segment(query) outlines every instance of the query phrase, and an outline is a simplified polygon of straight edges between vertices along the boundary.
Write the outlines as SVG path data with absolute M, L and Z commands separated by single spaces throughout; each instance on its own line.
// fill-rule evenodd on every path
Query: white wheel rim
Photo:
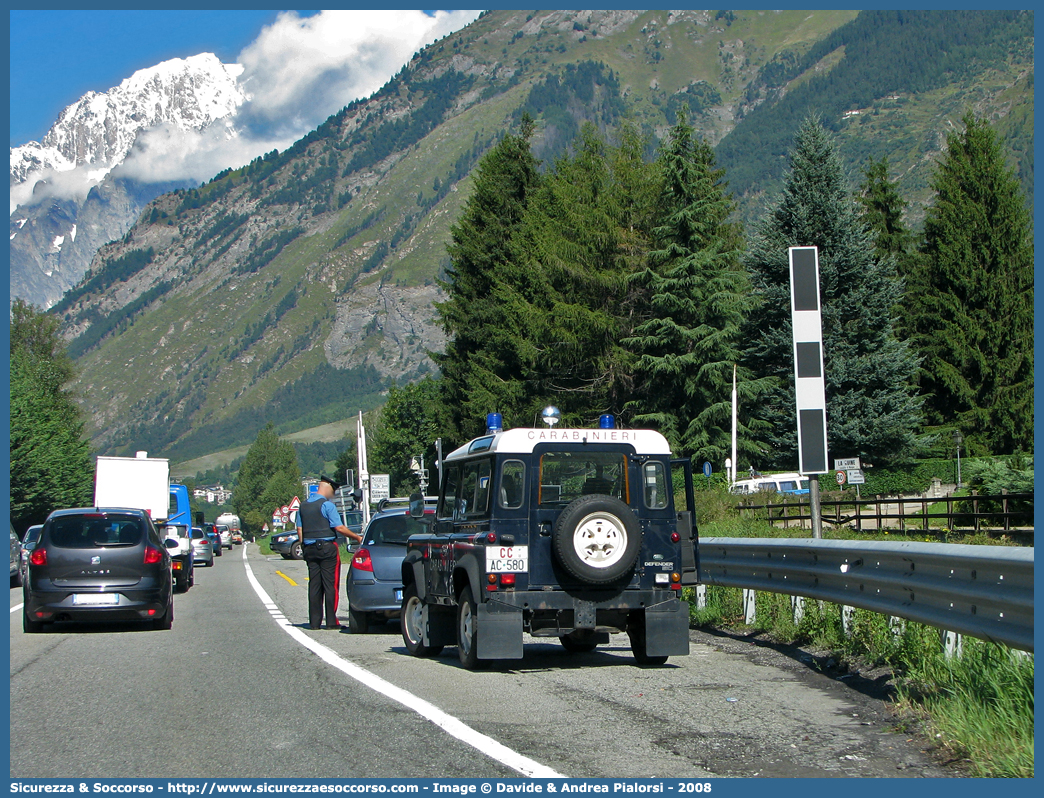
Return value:
M 461 610 L 460 627 L 461 639 L 460 644 L 466 654 L 470 653 L 471 648 L 474 620 L 470 604 L 465 604 Z
M 627 543 L 627 534 L 623 523 L 614 515 L 600 512 L 591 514 L 582 519 L 575 529 L 573 536 L 574 551 L 584 565 L 599 569 L 611 568 L 622 559 Z
M 411 598 L 404 612 L 406 631 L 412 644 L 419 644 L 421 640 L 422 607 L 419 599 Z

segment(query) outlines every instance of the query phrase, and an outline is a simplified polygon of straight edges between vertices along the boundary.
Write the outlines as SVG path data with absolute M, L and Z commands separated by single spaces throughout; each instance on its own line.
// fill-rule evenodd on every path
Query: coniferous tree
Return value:
M 891 258 L 879 259 L 874 256 L 874 246 L 857 213 L 836 149 L 818 119 L 808 118 L 799 131 L 781 201 L 759 227 L 745 259 L 760 306 L 746 327 L 746 364 L 756 376 L 773 377 L 776 383 L 753 408 L 750 414 L 769 425 L 762 441 L 765 446 L 763 460 L 750 465 L 793 469 L 797 464 L 796 422 L 788 249 L 792 246 L 817 246 L 819 255 L 829 454 L 835 457 L 859 456 L 874 462 L 896 461 L 912 454 L 919 444 L 916 433 L 920 426 L 920 404 L 914 384 L 918 362 L 907 344 L 894 335 L 895 315 L 902 287 Z
M 516 378 L 522 366 L 512 354 L 523 348 L 527 335 L 522 320 L 506 309 L 511 299 L 501 287 L 519 280 L 509 247 L 533 192 L 539 183 L 538 162 L 531 153 L 529 141 L 533 131 L 532 119 L 524 117 L 519 135 L 507 135 L 481 160 L 474 173 L 474 188 L 458 223 L 451 228 L 451 243 L 448 247 L 451 263 L 444 286 L 450 298 L 436 305 L 441 324 L 450 337 L 445 353 L 430 353 L 442 371 L 446 405 L 452 427 L 462 439 L 478 433 L 487 413 L 498 411 L 508 414 L 519 401 Z
M 390 389 L 387 402 L 377 411 L 377 420 L 369 432 L 368 454 L 370 470 L 389 474 L 393 495 L 407 495 L 418 488 L 417 477 L 409 468 L 413 456 L 423 456 L 429 471 L 429 482 L 434 487 L 437 481 L 435 440 L 443 436 L 447 448 L 453 444 L 445 439 L 448 423 L 448 409 L 443 399 L 441 381 L 429 377 L 400 388 L 394 386 Z
M 894 259 L 897 273 L 902 279 L 909 273 L 911 265 L 913 238 L 903 219 L 908 204 L 902 197 L 895 183 L 889 180 L 887 157 L 878 161 L 871 161 L 864 173 L 865 181 L 859 189 L 857 199 L 862 207 L 862 219 L 873 239 L 875 257 L 882 261 L 888 258 Z M 896 331 L 900 338 L 907 339 L 910 333 L 905 316 L 901 313 L 896 321 Z
M 962 432 L 969 452 L 1002 454 L 1033 448 L 1033 251 L 1030 220 L 1018 179 L 1006 164 L 995 134 L 987 122 L 969 115 L 964 118 L 965 131 L 948 135 L 948 147 L 933 180 L 934 198 L 926 217 L 923 243 L 909 280 L 906 302 L 914 346 L 923 359 L 922 391 L 927 395 L 928 424 L 958 427 Z
M 516 242 L 517 261 L 524 264 L 528 280 L 520 301 L 534 322 L 536 347 L 533 351 L 529 419 L 541 405 L 553 401 L 563 413 L 563 424 L 591 424 L 603 413 L 620 413 L 631 391 L 632 356 L 620 343 L 629 333 L 629 277 L 641 264 L 649 245 L 653 192 L 649 191 L 653 171 L 642 159 L 643 143 L 634 130 L 626 130 L 619 147 L 609 147 L 591 125 L 585 125 L 576 143 L 574 156 L 561 159 L 535 194 Z
M 895 183 L 889 179 L 887 157 L 877 161 L 872 160 L 864 172 L 865 181 L 860 188 L 857 199 L 863 207 L 863 219 L 873 238 L 876 258 L 881 259 L 889 255 L 895 256 L 900 275 L 904 274 L 903 263 L 912 243 L 910 231 L 906 226 L 903 217 L 908 204 L 902 197 Z
M 248 450 L 238 474 L 232 497 L 232 505 L 244 524 L 253 532 L 259 532 L 262 525 L 270 519 L 274 509 L 287 503 L 302 490 L 301 475 L 296 453 L 291 443 L 280 440 L 271 421 L 261 430 Z
M 10 343 L 10 475 L 11 521 L 18 534 L 23 534 L 29 525 L 42 523 L 53 509 L 90 505 L 93 500 L 94 465 L 91 447 L 85 433 L 85 420 L 68 385 L 76 374 L 58 331 L 58 319 L 42 312 L 20 300 L 15 300 L 11 312 Z
M 649 253 L 648 266 L 633 276 L 632 282 L 639 294 L 634 334 L 624 342 L 637 356 L 635 367 L 635 397 L 629 404 L 634 413 L 633 423 L 653 425 L 667 436 L 673 449 L 720 465 L 731 452 L 731 388 L 734 364 L 740 362 L 740 332 L 749 307 L 749 279 L 739 263 L 740 234 L 728 220 L 735 206 L 722 183 L 724 171 L 716 168 L 712 149 L 696 137 L 683 112 L 679 117 L 657 160 L 661 178 L 657 207 L 659 224 L 654 230 L 656 248 Z M 746 373 L 742 382 L 745 396 L 750 396 L 753 387 Z M 744 428 L 743 441 L 751 439 Z

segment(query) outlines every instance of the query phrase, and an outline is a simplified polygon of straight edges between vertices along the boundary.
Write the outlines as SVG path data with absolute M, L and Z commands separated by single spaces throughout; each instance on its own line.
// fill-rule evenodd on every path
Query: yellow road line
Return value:
M 289 584 L 293 586 L 297 586 L 297 583 L 287 575 L 276 569 L 276 574 L 284 578 Z

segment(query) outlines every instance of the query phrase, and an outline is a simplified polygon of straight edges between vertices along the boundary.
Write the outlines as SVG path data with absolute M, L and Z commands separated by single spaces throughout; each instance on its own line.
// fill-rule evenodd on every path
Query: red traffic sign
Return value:
M 296 495 L 292 500 L 289 505 L 289 510 L 298 510 L 300 506 L 300 500 Z
M 838 485 L 844 485 L 847 480 L 847 475 L 845 471 L 836 471 L 836 480 Z
M 285 505 L 280 508 L 280 511 L 282 515 L 288 515 L 290 508 Z

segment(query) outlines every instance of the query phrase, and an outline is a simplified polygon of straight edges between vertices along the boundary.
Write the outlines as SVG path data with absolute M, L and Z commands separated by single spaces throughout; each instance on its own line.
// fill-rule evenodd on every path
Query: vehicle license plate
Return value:
M 79 606 L 88 605 L 96 606 L 101 605 L 115 605 L 119 603 L 118 594 L 73 594 L 72 599 L 72 603 Z
M 528 546 L 486 546 L 486 571 L 490 573 L 528 573 Z
M 394 596 L 395 600 L 401 602 L 403 598 L 403 588 L 396 588 L 394 591 Z

